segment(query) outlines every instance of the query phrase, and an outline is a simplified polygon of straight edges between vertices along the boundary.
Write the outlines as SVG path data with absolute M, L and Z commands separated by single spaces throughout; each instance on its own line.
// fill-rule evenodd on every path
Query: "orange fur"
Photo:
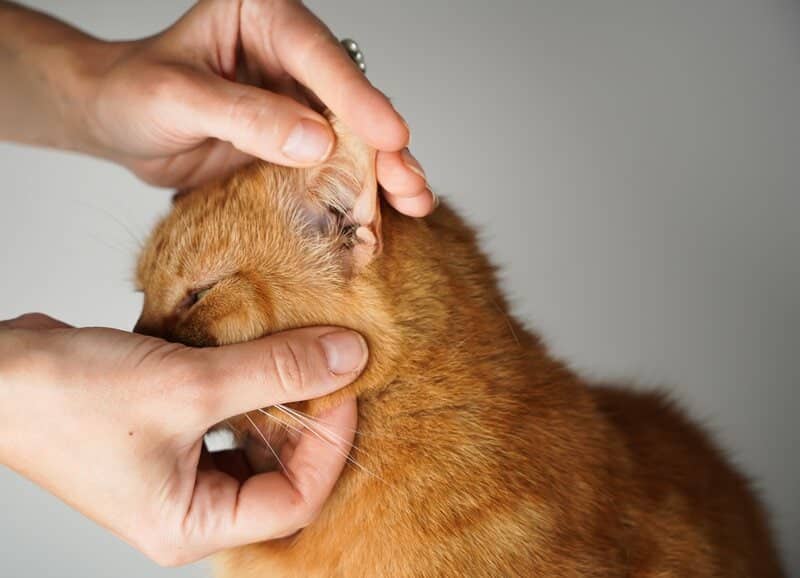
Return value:
M 352 216 L 370 176 L 347 150 L 317 172 L 256 164 L 223 181 L 183 195 L 153 234 L 139 261 L 138 279 L 146 295 L 140 330 L 195 345 L 217 345 L 247 340 L 293 327 L 328 323 L 358 329 L 370 343 L 371 359 L 363 376 L 349 388 L 359 399 L 358 462 L 371 473 L 348 467 L 318 519 L 294 537 L 228 551 L 218 558 L 219 575 L 225 578 L 308 577 L 341 578 L 470 576 L 477 577 L 706 577 L 777 578 L 783 576 L 763 511 L 744 478 L 731 467 L 707 436 L 661 395 L 590 385 L 549 354 L 540 340 L 511 318 L 490 264 L 478 249 L 472 230 L 446 205 L 426 220 L 414 220 L 381 206 L 380 215 Z M 312 415 L 338 398 L 334 395 L 302 406 Z M 372 245 L 354 232 L 364 224 L 379 237 Z M 261 416 L 256 425 L 276 434 L 268 418 Z M 231 423 L 252 435 L 252 427 L 240 418 Z M 211 286 L 197 303 L 187 294 Z M 338 203 L 346 215 L 331 214 L 325 206 Z M 352 138 L 337 126 L 342 143 Z

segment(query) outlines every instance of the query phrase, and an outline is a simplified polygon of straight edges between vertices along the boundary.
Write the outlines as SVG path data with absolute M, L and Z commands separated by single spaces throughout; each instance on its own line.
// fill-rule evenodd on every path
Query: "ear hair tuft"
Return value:
M 380 210 L 376 172 L 376 151 L 347 130 L 334 116 L 328 115 L 337 138 L 337 143 L 329 159 L 320 166 L 304 169 L 305 185 L 311 212 L 309 220 L 321 234 L 342 240 L 342 246 L 349 250 L 353 272 L 357 272 L 365 267 L 380 253 L 382 246 L 380 223 Z

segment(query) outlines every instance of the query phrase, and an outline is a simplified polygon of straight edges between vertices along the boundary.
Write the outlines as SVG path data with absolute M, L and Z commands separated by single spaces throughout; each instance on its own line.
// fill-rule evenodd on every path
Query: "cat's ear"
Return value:
M 307 197 L 310 224 L 321 234 L 330 237 L 346 254 L 348 267 L 354 274 L 363 269 L 381 252 L 382 246 L 379 192 L 376 176 L 376 151 L 351 132 L 337 119 L 329 114 L 328 118 L 336 134 L 336 144 L 329 159 L 320 165 L 303 170 L 304 184 Z

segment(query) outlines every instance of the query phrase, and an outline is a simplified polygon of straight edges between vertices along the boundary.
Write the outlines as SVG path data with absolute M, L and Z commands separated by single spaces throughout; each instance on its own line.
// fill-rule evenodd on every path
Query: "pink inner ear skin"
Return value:
M 359 226 L 355 233 L 359 244 L 368 250 L 366 256 L 370 259 L 378 255 L 382 249 L 381 240 L 381 224 L 380 205 L 378 197 L 379 193 L 376 174 L 376 166 L 377 152 L 371 148 L 367 154 L 362 189 L 357 196 L 353 209 L 353 220 Z M 362 265 L 359 260 L 358 255 L 356 261 L 357 265 Z
M 332 157 L 332 162 L 349 168 L 350 173 L 360 185 L 360 190 L 350 192 L 355 193 L 350 210 L 352 222 L 358 226 L 355 232 L 357 242 L 353 248 L 353 264 L 356 272 L 369 264 L 382 251 L 381 218 L 376 166 L 378 152 L 349 131 L 339 120 L 329 113 L 328 117 L 337 137 L 336 149 Z
M 336 227 L 323 227 L 332 214 L 346 215 L 345 223 L 355 228 L 351 253 L 347 259 L 355 273 L 367 266 L 382 250 L 381 223 L 379 192 L 376 173 L 377 151 L 348 130 L 337 118 L 328 113 L 328 118 L 336 136 L 337 142 L 328 160 L 320 165 L 302 170 L 305 177 L 305 188 L 309 195 L 308 218 L 310 223 L 321 222 L 321 230 L 335 231 Z

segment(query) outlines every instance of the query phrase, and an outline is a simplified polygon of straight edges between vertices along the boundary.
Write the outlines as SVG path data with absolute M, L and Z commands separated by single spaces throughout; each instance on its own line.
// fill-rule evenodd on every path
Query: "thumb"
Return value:
M 351 383 L 363 370 L 367 362 L 368 350 L 365 340 L 357 332 L 335 327 L 316 327 L 288 331 L 250 342 L 214 348 L 187 349 L 183 352 L 198 369 L 207 387 L 203 388 L 211 399 L 205 406 L 211 408 L 210 413 L 201 417 L 206 421 L 202 426 L 211 426 L 234 415 L 273 405 L 316 398 L 333 392 Z
M 204 75 L 189 82 L 188 88 L 191 93 L 184 101 L 190 104 L 182 112 L 185 125 L 195 131 L 202 131 L 197 136 L 214 138 L 231 143 L 234 147 L 247 154 L 278 164 L 290 166 L 307 166 L 317 164 L 329 156 L 335 139 L 331 127 L 324 117 L 289 97 L 251 86 L 229 81 L 212 75 Z

